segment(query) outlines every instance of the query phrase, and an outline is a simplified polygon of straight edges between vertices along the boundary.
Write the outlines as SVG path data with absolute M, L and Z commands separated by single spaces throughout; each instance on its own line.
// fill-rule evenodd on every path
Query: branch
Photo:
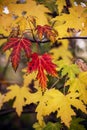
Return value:
M 59 40 L 70 39 L 68 40 L 73 39 L 87 39 L 87 37 L 61 37 L 63 38 L 58 38 L 58 40 Z
M 56 39 L 58 40 L 62 40 L 69 39 L 67 40 L 74 39 L 87 39 L 87 37 L 83 36 L 85 37 L 64 37 Z M 32 42 L 45 43 L 51 41 L 47 39 L 45 40 L 44 38 L 43 41 L 32 39 L 34 40 L 28 39 Z M 8 36 L 4 36 L 3 34 L 0 34 L 0 39 L 8 39 Z

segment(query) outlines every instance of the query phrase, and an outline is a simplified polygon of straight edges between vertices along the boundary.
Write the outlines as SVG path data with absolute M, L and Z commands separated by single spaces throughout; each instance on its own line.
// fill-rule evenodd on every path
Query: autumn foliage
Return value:
M 33 60 L 29 62 L 28 65 L 28 71 L 29 73 L 34 71 L 38 71 L 37 78 L 38 79 L 41 86 L 41 87 L 45 89 L 47 85 L 47 79 L 48 81 L 45 71 L 49 74 L 50 74 L 55 77 L 57 76 L 56 66 L 53 62 L 52 64 L 52 60 L 51 55 L 47 54 L 40 55 L 37 53 L 30 54 L 32 53 L 31 46 L 32 45 L 31 41 L 25 38 L 21 38 L 15 37 L 14 38 L 10 38 L 8 42 L 4 45 L 3 49 L 4 53 L 5 51 L 12 48 L 11 56 L 10 56 L 13 68 L 16 72 L 17 69 L 20 61 L 21 55 L 21 51 L 24 50 L 27 58 L 29 59 L 30 58 Z M 46 33 L 47 34 L 47 38 L 50 40 L 54 41 L 56 40 L 55 38 L 55 34 L 53 37 L 54 32 L 53 34 L 51 27 L 46 25 L 46 26 L 43 27 L 38 25 L 37 28 L 38 32 L 37 33 L 40 39 L 41 40 L 42 40 L 42 36 Z
M 36 114 L 37 122 L 32 126 L 37 130 L 59 130 L 63 129 L 76 130 L 76 129 L 81 130 L 86 130 L 86 125 L 78 123 L 86 120 L 87 114 L 87 97 L 86 99 L 87 91 L 87 61 L 83 57 L 79 56 L 79 57 L 75 55 L 76 49 L 79 50 L 83 49 L 82 43 L 81 46 L 82 48 L 77 49 L 74 43 L 78 39 L 84 38 L 87 34 L 87 9 L 83 6 L 87 5 L 86 3 L 81 3 L 77 1 L 77 6 L 74 0 L 68 0 L 70 1 L 63 0 L 59 1 L 59 0 L 42 1 L 36 0 L 28 0 L 24 3 L 11 2 L 4 0 L 9 10 L 9 11 L 5 13 L 5 8 L 0 17 L 1 21 L 0 32 L 0 39 L 2 39 L 0 42 L 1 46 L 0 47 L 2 54 L 6 56 L 6 59 L 8 59 L 7 64 L 4 68 L 3 73 L 5 72 L 11 62 L 10 69 L 15 70 L 13 71 L 16 75 L 18 71 L 22 71 L 22 83 L 18 84 L 18 83 L 6 83 L 6 79 L 2 78 L 0 80 L 0 85 L 6 85 L 4 92 L 0 91 L 0 109 L 3 110 L 5 103 L 9 103 L 11 100 L 10 106 L 15 109 L 18 116 L 22 116 L 25 106 L 34 106 L 34 111 L 32 112 Z M 1 1 L 0 10 L 3 8 L 3 1 Z M 77 33 L 79 33 L 79 36 L 76 40 L 75 37 L 77 37 Z M 4 20 L 2 20 L 8 18 L 6 24 Z M 17 7 L 17 13 L 15 10 Z M 14 14 L 8 12 L 14 12 Z M 5 40 L 3 43 L 3 39 Z M 0 76 L 4 76 L 2 74 Z
M 57 32 L 53 30 L 51 26 L 45 25 L 44 26 L 38 25 L 36 28 L 39 39 L 42 40 L 44 36 L 45 37 L 49 39 L 53 42 L 57 41 L 56 40 Z
M 47 82 L 48 80 L 46 74 L 46 72 L 51 75 L 55 77 L 57 77 L 56 65 L 53 63 L 52 64 L 52 59 L 50 55 L 48 54 L 39 55 L 36 53 L 32 54 L 31 58 L 32 56 L 32 61 L 28 63 L 28 72 L 30 73 L 31 72 L 32 73 L 34 71 L 38 71 L 37 76 L 37 80 L 38 78 L 40 85 L 43 86 L 41 87 L 45 89 L 46 85 L 47 87 Z
M 11 48 L 12 48 L 11 59 L 12 65 L 15 71 L 16 71 L 17 68 L 19 64 L 20 58 L 21 53 L 22 49 L 24 50 L 27 58 L 29 58 L 31 54 L 31 48 L 30 50 L 31 42 L 30 41 L 24 38 L 10 38 L 9 40 L 3 48 L 3 51 L 5 51 Z

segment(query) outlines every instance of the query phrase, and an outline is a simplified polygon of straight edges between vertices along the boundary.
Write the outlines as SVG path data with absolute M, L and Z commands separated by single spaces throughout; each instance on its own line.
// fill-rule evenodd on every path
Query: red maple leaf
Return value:
M 43 35 L 44 36 L 53 42 L 57 41 L 56 40 L 57 32 L 54 30 L 53 30 L 51 26 L 45 25 L 44 26 L 38 25 L 37 28 L 36 28 L 39 39 L 42 40 L 43 39 Z
M 41 86 L 41 87 L 45 89 L 47 85 L 48 77 L 47 79 L 46 73 L 47 73 L 55 77 L 57 77 L 56 65 L 53 63 L 52 64 L 52 60 L 51 55 L 47 54 L 39 55 L 37 53 L 33 53 L 31 57 L 32 59 L 28 64 L 28 71 L 29 73 L 34 71 L 38 71 L 37 78 L 38 79 Z
M 19 64 L 21 51 L 23 49 L 25 51 L 27 58 L 29 58 L 31 54 L 31 48 L 30 50 L 31 43 L 28 39 L 22 38 L 10 38 L 10 39 L 5 45 L 3 48 L 3 51 L 5 51 L 11 48 L 12 48 L 11 59 L 12 65 L 15 71 L 16 71 Z

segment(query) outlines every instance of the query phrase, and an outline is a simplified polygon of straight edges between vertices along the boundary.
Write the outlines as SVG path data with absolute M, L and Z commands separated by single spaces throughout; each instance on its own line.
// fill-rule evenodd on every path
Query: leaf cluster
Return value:
M 21 7 L 18 10 L 18 14 L 19 16 L 14 19 L 16 20 L 10 21 L 10 15 L 8 15 L 9 20 L 7 24 L 10 22 L 11 27 L 9 31 L 9 26 L 3 24 L 3 19 L 1 23 L 2 25 L 0 32 L 9 36 L 5 44 L 1 42 L 1 47 L 4 52 L 8 50 L 9 52 L 9 58 L 11 61 L 13 68 L 16 72 L 20 64 L 22 55 L 25 51 L 25 55 L 26 62 L 23 70 L 23 82 L 21 85 L 17 84 L 12 84 L 8 85 L 4 93 L 0 92 L 0 109 L 3 109 L 5 103 L 7 102 L 9 103 L 12 99 L 12 108 L 14 108 L 19 117 L 22 113 L 25 107 L 32 104 L 36 105 L 35 110 L 37 121 L 33 126 L 36 130 L 60 130 L 64 128 L 71 130 L 76 129 L 82 130 L 81 129 L 85 130 L 84 126 L 79 123 L 83 121 L 81 117 L 77 118 L 79 111 L 82 113 L 87 114 L 87 97 L 86 99 L 87 91 L 87 64 L 83 62 L 79 61 L 79 65 L 74 59 L 77 58 L 73 54 L 69 48 L 70 44 L 68 40 L 64 40 L 60 37 L 70 36 L 71 37 L 79 30 L 81 31 L 81 35 L 84 36 L 87 34 L 87 15 L 85 11 L 85 8 L 80 5 L 74 7 L 74 0 L 70 0 L 70 5 L 72 6 L 68 6 L 65 0 L 58 1 L 60 0 L 51 1 L 47 0 L 36 0 L 37 4 L 33 1 L 31 2 L 32 8 L 36 10 L 35 15 L 33 15 L 34 11 L 30 10 L 31 13 L 28 12 L 30 5 L 29 1 L 22 5 L 18 4 L 18 8 Z M 50 10 L 52 15 L 52 13 L 56 12 L 56 15 L 50 17 L 50 23 L 48 17 L 44 16 L 46 11 L 50 16 L 48 9 Z M 7 2 L 10 10 L 14 11 L 17 4 L 14 4 L 14 6 L 12 9 L 12 3 Z M 20 11 L 21 10 L 23 14 L 22 9 L 24 7 L 26 13 L 20 16 Z M 53 113 L 55 121 L 48 120 Z M 6 27 L 8 29 L 7 34 L 5 31 Z M 1 14 L 6 18 L 7 17 L 5 14 Z M 59 36 L 61 39 L 59 42 Z M 40 19 L 37 18 L 39 15 Z M 39 10 L 42 8 L 42 11 Z M 2 78 L 1 80 L 2 84 Z M 16 11 L 15 14 L 16 16 Z

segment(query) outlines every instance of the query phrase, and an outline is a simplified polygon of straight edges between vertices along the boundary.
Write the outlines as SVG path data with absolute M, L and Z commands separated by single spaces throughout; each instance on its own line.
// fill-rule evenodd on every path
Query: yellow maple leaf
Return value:
M 6 94 L 4 98 L 4 102 L 9 102 L 7 101 L 11 100 L 15 98 L 15 100 L 13 104 L 13 108 L 16 108 L 16 111 L 19 116 L 20 116 L 23 110 L 23 105 L 24 107 L 27 103 L 28 105 L 32 103 L 37 103 L 39 99 L 42 92 L 43 91 L 39 91 L 35 93 L 31 93 L 29 92 L 29 88 L 25 86 L 19 87 L 21 86 L 16 85 L 12 85 L 8 87 L 7 90 L 9 90 Z M 26 98 L 26 102 L 25 100 Z
M 39 103 L 36 109 L 37 114 L 37 118 L 40 124 L 41 125 L 42 125 L 43 119 L 44 116 L 48 115 L 52 112 L 58 111 L 57 112 L 57 117 L 60 117 L 62 122 L 66 124 L 65 125 L 69 127 L 70 125 L 70 121 L 72 120 L 72 116 L 76 114 L 75 113 L 73 109 L 71 108 L 71 104 L 72 105 L 78 109 L 80 109 L 84 112 L 87 113 L 85 106 L 78 98 L 77 100 L 78 94 L 76 93 L 70 93 L 66 95 L 65 95 L 58 90 L 57 90 L 53 88 L 54 89 L 47 90 L 41 98 Z
M 80 72 L 77 78 L 74 79 L 72 83 L 71 80 L 69 80 L 66 82 L 66 86 L 69 85 L 70 85 L 69 92 L 74 92 L 74 94 L 77 90 L 78 91 L 80 96 L 79 95 L 80 100 L 82 100 L 86 105 L 87 103 L 87 96 L 86 98 L 87 92 L 87 72 Z
M 38 92 L 33 93 L 29 93 L 26 97 L 27 101 L 26 99 L 25 105 L 27 105 L 28 103 L 28 105 L 32 103 L 37 104 L 42 96 L 42 91 L 40 87 L 37 91 Z
M 30 85 L 33 79 L 34 82 L 34 86 L 37 90 L 39 86 L 39 82 L 40 81 L 36 80 L 37 72 L 33 72 L 28 74 L 26 73 L 25 73 L 23 77 L 24 81 L 24 86 L 29 86 L 29 83 Z M 28 72 L 27 71 L 26 69 L 24 70 L 22 71 L 24 72 Z
M 3 104 L 4 99 L 4 95 L 0 93 L 0 110 Z
M 39 83 L 38 81 L 34 81 L 34 87 L 37 89 L 38 89 L 35 93 L 31 93 L 29 88 L 29 84 L 31 84 L 32 80 L 35 80 L 36 76 L 36 73 L 32 72 L 34 73 L 27 74 L 29 75 L 25 74 L 24 73 L 23 79 L 24 77 L 24 83 L 22 87 L 21 85 L 21 87 L 16 84 L 14 85 L 8 86 L 7 91 L 8 89 L 8 91 L 5 96 L 4 101 L 4 102 L 8 102 L 8 101 L 13 99 L 15 98 L 13 105 L 13 108 L 16 108 L 16 111 L 19 116 L 20 116 L 23 110 L 23 105 L 24 107 L 27 103 L 28 105 L 32 103 L 37 103 L 42 95 L 42 91 L 40 87 L 39 89 Z M 26 72 L 26 69 L 25 69 L 21 72 Z
M 60 58 L 62 58 L 65 63 L 70 64 L 71 64 L 71 60 L 73 57 L 71 53 L 68 48 L 68 41 L 66 40 L 63 41 L 62 39 L 62 45 L 60 47 L 51 49 L 50 52 L 52 54 L 55 64 L 57 64 L 57 60 Z
M 13 27 L 16 27 L 18 24 L 20 26 L 20 30 L 23 31 L 26 29 L 28 29 L 28 23 L 25 17 L 21 16 L 17 18 L 12 24 Z M 30 27 L 29 26 L 29 28 L 30 28 Z
M 71 14 L 63 14 L 60 16 L 58 16 L 52 19 L 52 21 L 56 21 L 54 25 L 54 28 L 60 33 L 58 33 L 60 37 L 68 36 L 69 35 L 67 31 L 68 28 L 74 28 L 78 30 L 79 28 L 82 32 L 84 27 L 85 26 L 83 26 L 86 20 L 85 16 L 84 18 L 83 16 L 82 10 L 84 12 L 84 8 L 79 5 L 78 7 L 73 6 L 73 7 L 69 9 L 70 13 Z M 82 11 L 80 11 L 81 9 Z
M 56 3 L 58 6 L 58 11 L 60 15 L 61 13 L 63 9 L 63 8 L 66 4 L 65 0 L 57 0 Z
M 15 98 L 16 97 L 15 101 L 13 105 L 13 108 L 16 108 L 16 111 L 20 117 L 21 112 L 23 111 L 23 107 L 25 103 L 24 99 L 29 92 L 28 89 L 29 88 L 23 87 L 20 88 L 18 85 L 12 85 L 10 86 L 6 89 L 10 91 L 8 93 L 7 91 L 5 98 L 4 97 L 4 102 L 8 102 L 10 100 Z
M 9 14 L 5 14 L 1 11 L 3 11 L 3 5 L 2 3 L 2 6 L 0 6 L 1 13 L 0 18 L 0 26 L 1 24 L 3 34 L 5 33 L 8 35 L 11 30 L 11 26 L 14 21 L 15 23 L 15 19 L 13 17 L 14 15 L 17 16 L 21 17 L 22 16 L 22 12 L 25 11 L 26 13 L 26 17 L 29 16 L 35 16 L 36 18 L 37 24 L 42 24 L 40 25 L 48 24 L 47 18 L 46 17 L 45 12 L 49 12 L 49 10 L 45 7 L 42 5 L 37 5 L 35 1 L 31 0 L 29 0 L 24 4 L 16 4 L 16 0 L 14 1 L 15 0 L 11 0 L 11 2 L 9 1 L 8 0 L 6 4 L 4 4 L 4 6 L 7 6 L 9 11 Z M 24 20 L 26 24 L 26 22 L 23 18 L 23 23 L 21 20 L 21 24 L 24 24 L 20 26 L 23 28 L 21 29 L 23 29 L 25 25 L 24 22 Z M 6 29 L 6 32 L 5 31 Z

